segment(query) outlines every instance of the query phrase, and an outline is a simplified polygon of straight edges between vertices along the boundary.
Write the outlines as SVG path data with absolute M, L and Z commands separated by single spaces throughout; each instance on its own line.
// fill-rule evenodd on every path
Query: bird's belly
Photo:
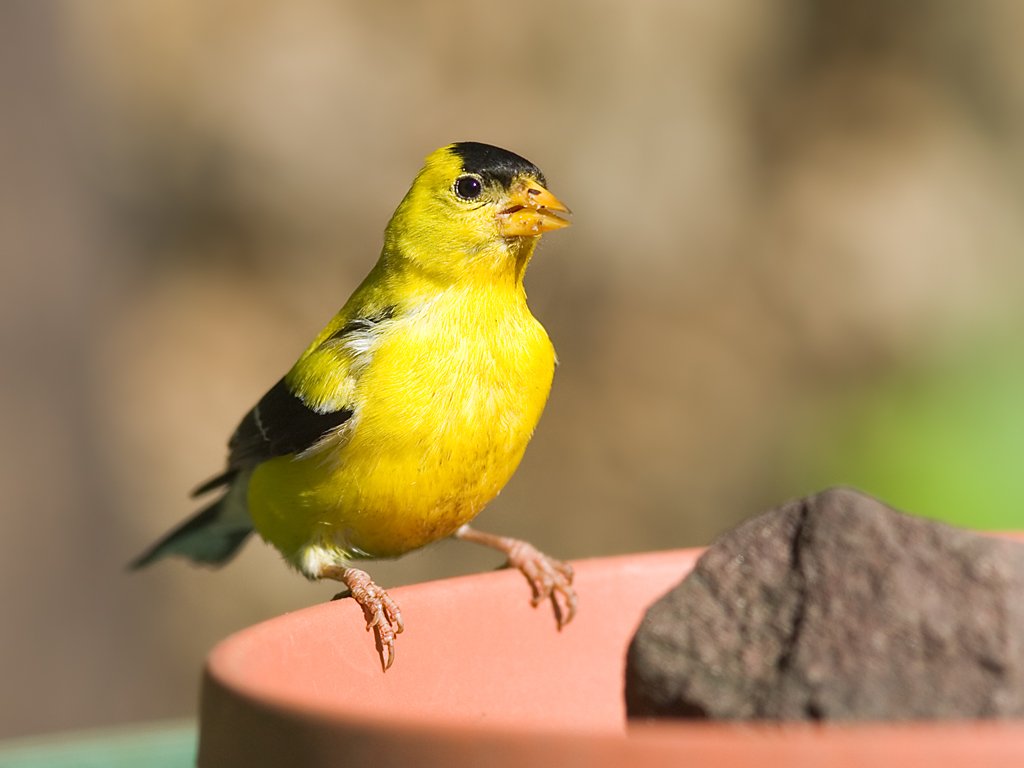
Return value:
M 453 533 L 461 525 L 472 519 L 496 496 L 511 477 L 523 456 L 531 429 L 505 431 L 498 420 L 482 414 L 474 424 L 454 420 L 447 428 L 438 430 L 424 429 L 391 436 L 389 449 L 356 441 L 345 448 L 337 476 L 323 488 L 321 502 L 327 517 L 344 526 L 346 543 L 375 557 L 396 556 Z
M 449 535 L 477 515 L 502 488 L 516 470 L 545 404 L 553 372 L 553 355 L 536 354 L 511 364 L 447 359 L 421 360 L 409 370 L 399 370 L 403 355 L 376 357 L 374 369 L 360 382 L 363 395 L 350 435 L 344 444 L 303 458 L 279 458 L 258 467 L 250 483 L 250 507 L 257 530 L 296 562 L 310 545 L 336 549 L 342 557 L 394 557 Z

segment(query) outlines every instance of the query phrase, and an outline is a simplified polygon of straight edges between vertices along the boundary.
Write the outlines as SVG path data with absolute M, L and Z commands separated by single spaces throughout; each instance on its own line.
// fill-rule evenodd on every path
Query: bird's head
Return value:
M 435 276 L 463 280 L 469 273 L 486 277 L 509 273 L 519 280 L 541 234 L 568 226 L 570 222 L 557 214 L 570 210 L 547 190 L 544 175 L 533 163 L 507 150 L 475 142 L 461 142 L 441 148 L 431 154 L 389 223 L 385 239 L 385 251 Z

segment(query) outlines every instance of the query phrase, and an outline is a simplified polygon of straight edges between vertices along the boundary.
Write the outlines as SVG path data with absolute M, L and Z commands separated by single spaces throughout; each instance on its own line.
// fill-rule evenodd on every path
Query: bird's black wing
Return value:
M 324 437 L 327 433 L 343 424 L 351 418 L 353 410 L 346 408 L 321 413 L 310 408 L 296 395 L 291 392 L 283 377 L 245 417 L 236 430 L 229 443 L 229 466 L 239 469 L 249 468 L 274 457 L 305 451 Z
M 193 491 L 192 495 L 197 496 L 230 483 L 238 473 L 275 457 L 304 452 L 351 418 L 353 414 L 352 408 L 341 406 L 331 410 L 312 409 L 289 388 L 283 377 L 261 399 L 244 418 L 230 439 L 228 465 L 225 471 L 205 482 Z M 396 307 L 386 306 L 350 320 L 339 330 L 324 340 L 320 349 L 326 353 L 338 356 L 334 363 L 350 365 L 355 361 L 349 358 L 353 353 L 346 346 L 359 339 L 364 347 L 368 347 L 384 322 L 393 319 Z
M 192 496 L 198 496 L 229 483 L 238 473 L 275 457 L 303 452 L 313 446 L 330 432 L 352 418 L 353 410 L 346 408 L 321 413 L 310 408 L 290 390 L 283 377 L 260 400 L 241 421 L 229 441 L 228 467 L 224 472 L 205 482 L 193 491 Z

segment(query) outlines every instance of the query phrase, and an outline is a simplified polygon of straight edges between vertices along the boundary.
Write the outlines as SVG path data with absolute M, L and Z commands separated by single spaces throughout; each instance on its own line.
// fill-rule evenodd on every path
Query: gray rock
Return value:
M 1024 716 L 1024 545 L 983 536 L 898 512 L 854 490 L 832 489 L 767 512 L 724 535 L 699 560 L 693 572 L 649 609 L 627 653 L 626 706 L 630 717 L 685 717 L 727 719 L 843 720 Z

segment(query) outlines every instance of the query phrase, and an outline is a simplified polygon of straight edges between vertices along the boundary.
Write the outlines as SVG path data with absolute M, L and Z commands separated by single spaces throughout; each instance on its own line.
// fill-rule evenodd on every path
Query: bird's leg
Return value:
M 348 592 L 362 608 L 367 621 L 367 630 L 374 629 L 377 647 L 385 672 L 392 665 L 395 655 L 394 643 L 396 635 L 402 632 L 404 627 L 399 607 L 386 591 L 377 585 L 366 572 L 352 567 L 332 566 L 323 566 L 318 577 L 332 579 L 343 583 L 347 588 Z M 344 593 L 335 597 L 342 597 Z
M 536 606 L 549 598 L 552 602 L 558 627 L 562 628 L 571 621 L 577 610 L 578 598 L 572 583 L 574 573 L 570 565 L 546 555 L 527 542 L 516 539 L 478 531 L 467 524 L 460 527 L 454 534 L 455 538 L 488 546 L 505 553 L 508 567 L 515 567 L 524 574 L 533 592 L 532 604 Z

